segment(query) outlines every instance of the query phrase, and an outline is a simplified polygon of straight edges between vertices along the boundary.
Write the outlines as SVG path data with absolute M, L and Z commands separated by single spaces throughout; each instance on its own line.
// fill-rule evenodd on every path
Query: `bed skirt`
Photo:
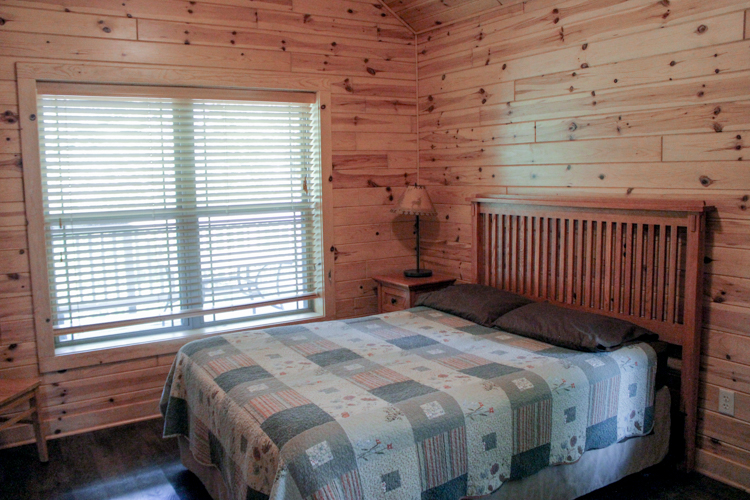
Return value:
M 605 448 L 586 451 L 576 463 L 548 467 L 533 475 L 517 481 L 508 481 L 492 494 L 475 498 L 485 500 L 523 499 L 528 500 L 571 500 L 615 482 L 629 475 L 661 462 L 667 455 L 669 445 L 671 420 L 670 415 L 670 394 L 667 387 L 662 387 L 655 396 L 655 423 L 653 433 L 647 436 L 628 439 Z M 215 467 L 203 465 L 197 462 L 190 451 L 188 440 L 183 436 L 178 437 L 181 460 L 184 466 L 195 474 L 202 482 L 214 500 L 232 500 L 219 471 Z

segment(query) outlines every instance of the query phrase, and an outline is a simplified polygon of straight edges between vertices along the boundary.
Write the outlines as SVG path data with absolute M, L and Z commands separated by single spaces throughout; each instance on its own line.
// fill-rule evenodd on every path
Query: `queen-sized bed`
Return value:
M 585 485 L 561 498 L 569 498 L 587 492 L 595 475 L 587 455 L 635 446 L 640 462 L 628 450 L 596 480 L 605 483 L 664 458 L 666 429 L 652 434 L 657 413 L 665 413 L 665 390 L 655 397 L 656 354 L 647 343 L 632 343 L 612 352 L 575 351 L 497 329 L 439 310 L 423 307 L 402 312 L 344 321 L 283 327 L 210 338 L 186 345 L 178 354 L 164 394 L 165 434 L 187 437 L 193 462 L 214 467 L 222 475 L 226 498 L 458 498 L 468 495 L 500 495 L 525 482 L 530 488 L 553 470 L 587 469 Z M 694 386 L 686 382 L 697 353 L 695 277 L 699 274 L 704 208 L 694 205 L 623 207 L 612 203 L 602 208 L 579 202 L 561 206 L 558 200 L 499 198 L 475 202 L 476 282 L 535 298 L 630 320 L 659 333 L 663 339 L 683 346 L 683 398 L 688 432 L 694 432 Z M 640 445 L 655 448 L 646 460 Z M 577 463 L 548 469 L 544 466 Z

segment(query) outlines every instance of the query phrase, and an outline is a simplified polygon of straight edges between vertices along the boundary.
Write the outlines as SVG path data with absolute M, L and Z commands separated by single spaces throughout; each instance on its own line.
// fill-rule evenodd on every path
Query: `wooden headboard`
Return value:
M 701 202 L 678 200 L 623 200 L 610 198 L 534 197 L 530 196 L 488 195 L 472 199 L 473 237 L 473 281 L 564 306 L 628 320 L 659 334 L 660 339 L 682 347 L 682 368 L 680 382 L 680 409 L 685 415 L 685 465 L 688 470 L 693 468 L 695 456 L 702 300 L 703 267 L 706 212 L 712 209 Z

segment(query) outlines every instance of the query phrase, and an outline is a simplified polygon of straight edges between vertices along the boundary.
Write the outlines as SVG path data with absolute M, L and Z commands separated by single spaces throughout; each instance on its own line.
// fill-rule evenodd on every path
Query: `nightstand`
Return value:
M 407 278 L 402 273 L 390 275 L 376 276 L 372 277 L 378 284 L 378 311 L 381 313 L 397 311 L 414 307 L 418 296 L 425 293 L 441 289 L 451 285 L 455 282 L 456 278 L 444 275 L 434 274 L 430 277 L 424 278 Z

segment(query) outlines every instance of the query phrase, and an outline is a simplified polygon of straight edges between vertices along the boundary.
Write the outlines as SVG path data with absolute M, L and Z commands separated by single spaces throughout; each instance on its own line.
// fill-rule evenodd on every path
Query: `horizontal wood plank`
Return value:
M 698 450 L 696 461 L 696 470 L 701 473 L 710 477 L 729 484 L 746 491 L 750 491 L 750 468 L 744 463 L 739 463 L 726 459 L 703 450 Z
M 487 166 L 464 166 L 432 167 L 428 162 L 420 171 L 420 180 L 427 185 L 492 187 L 511 186 L 540 186 L 574 188 L 599 188 L 654 189 L 669 185 L 674 189 L 687 188 L 703 189 L 702 197 L 711 196 L 705 191 L 730 189 L 738 182 L 750 182 L 750 173 L 737 162 L 715 162 L 693 163 L 670 162 L 618 163 L 564 163 L 558 164 Z M 451 165 L 472 164 L 468 157 L 467 162 L 455 161 Z M 460 150 L 452 150 L 455 156 L 461 155 Z M 606 153 L 602 153 L 596 160 L 601 160 Z
M 664 138 L 664 160 L 689 162 L 702 161 L 750 161 L 750 156 L 747 149 L 750 142 L 750 131 L 745 130 L 723 134 L 687 134 L 676 136 L 668 136 Z
M 198 67 L 235 68 L 275 71 L 291 71 L 291 54 L 266 51 L 231 48 L 208 47 L 119 40 L 111 40 L 69 37 L 56 35 L 26 34 L 19 36 L 13 33 L 0 31 L 0 55 L 5 56 L 40 57 L 58 59 L 69 59 L 87 61 L 144 63 L 169 65 L 179 61 L 190 61 L 190 65 Z
M 0 32 L 38 33 L 114 39 L 133 40 L 137 38 L 136 20 L 132 18 L 108 16 L 80 14 L 69 12 L 41 11 L 2 5 L 0 9 L 0 16 L 4 21 L 0 27 Z
M 635 59 L 599 66 L 590 65 L 586 68 L 579 68 L 574 71 L 550 74 L 515 81 L 515 96 L 517 100 L 533 99 L 582 92 L 599 91 L 603 89 L 661 82 L 746 70 L 750 69 L 750 58 L 745 56 L 750 47 L 747 41 L 725 44 L 718 47 L 712 46 L 651 57 Z
M 573 117 L 555 120 L 536 121 L 537 141 L 541 142 L 616 137 L 683 134 L 719 132 L 733 132 L 750 129 L 750 100 L 737 102 L 721 102 L 701 105 L 620 113 L 596 116 Z
M 529 143 L 535 141 L 535 130 L 534 121 L 516 124 L 498 125 L 483 127 L 471 127 L 455 129 L 447 129 L 422 135 L 419 140 L 420 149 L 425 150 L 450 149 L 507 144 Z
M 296 52 L 348 56 L 359 56 L 366 53 L 383 60 L 409 61 L 413 60 L 414 48 L 402 43 L 384 42 L 374 43 L 355 38 L 349 38 L 337 34 L 321 35 L 310 33 L 299 33 L 206 25 L 191 23 L 179 23 L 151 20 L 138 20 L 138 39 L 143 41 L 164 42 L 187 44 L 254 48 L 263 50 Z
M 475 166 L 539 164 L 594 163 L 605 161 L 610 162 L 648 162 L 661 160 L 661 137 L 647 138 L 599 140 L 552 143 L 487 146 L 479 149 L 474 148 L 457 150 L 422 151 L 421 156 L 422 164 L 429 167 L 452 166 Z

